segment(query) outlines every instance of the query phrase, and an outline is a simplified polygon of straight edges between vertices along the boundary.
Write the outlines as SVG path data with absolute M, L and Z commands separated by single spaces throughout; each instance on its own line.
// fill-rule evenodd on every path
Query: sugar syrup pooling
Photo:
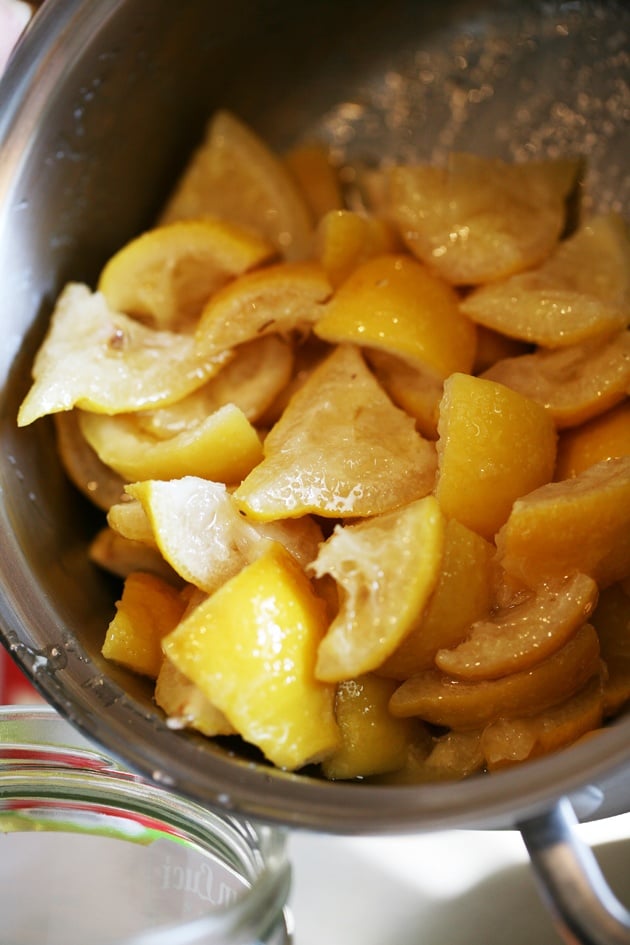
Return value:
M 584 212 L 623 212 L 630 202 L 630 177 L 626 169 L 624 138 L 630 113 L 630 88 L 626 79 L 630 62 L 630 37 L 618 3 L 576 2 L 551 2 L 538 11 L 509 7 L 494 15 L 472 20 L 454 30 L 441 30 L 420 47 L 407 49 L 387 63 L 383 73 L 366 80 L 354 100 L 341 102 L 324 115 L 316 132 L 327 140 L 337 161 L 444 163 L 450 151 L 462 151 L 519 161 L 576 156 L 586 159 L 583 204 Z

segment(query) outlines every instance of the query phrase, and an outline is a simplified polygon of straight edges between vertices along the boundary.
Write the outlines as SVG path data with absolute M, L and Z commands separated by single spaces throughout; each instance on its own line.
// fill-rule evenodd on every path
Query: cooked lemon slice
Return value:
M 200 423 L 167 439 L 157 439 L 141 431 L 133 416 L 123 415 L 113 417 L 85 412 L 80 415 L 81 432 L 102 461 L 129 482 L 151 479 L 169 479 L 192 475 L 227 483 L 237 483 L 262 459 L 262 448 L 258 434 L 239 408 L 228 404 L 213 413 Z
M 456 371 L 470 372 L 474 359 L 476 330 L 474 324 L 460 312 L 458 296 L 454 289 L 413 258 L 405 255 L 387 254 L 369 260 L 356 268 L 334 295 L 314 328 L 315 334 L 324 340 L 337 343 L 348 342 L 386 351 L 405 360 L 417 369 L 432 372 L 439 380 Z
M 288 335 L 296 330 L 306 332 L 321 316 L 324 302 L 330 297 L 332 289 L 323 268 L 316 262 L 278 264 L 243 275 L 215 294 L 204 308 L 196 333 L 200 351 L 217 353 L 268 334 Z
M 185 610 L 185 602 L 176 589 L 154 574 L 135 572 L 126 577 L 121 598 L 116 604 L 116 614 L 108 626 L 102 649 L 103 656 L 135 672 L 156 679 L 163 659 L 161 648 L 162 639 L 176 627 Z
M 317 677 L 330 683 L 354 678 L 375 669 L 395 650 L 424 608 L 438 580 L 443 553 L 445 521 L 435 497 L 427 496 L 400 509 L 354 525 L 338 526 L 320 551 L 311 568 L 318 578 L 330 573 L 340 586 L 341 607 L 319 647 L 316 668 Z
M 209 215 L 247 226 L 267 239 L 287 258 L 300 259 L 310 256 L 312 239 L 312 220 L 304 198 L 286 166 L 252 130 L 230 112 L 224 110 L 216 113 L 210 121 L 203 141 L 190 160 L 162 214 L 162 222 L 202 217 Z
M 312 219 L 317 222 L 328 212 L 341 210 L 343 206 L 343 198 L 337 169 L 331 161 L 328 149 L 318 142 L 297 145 L 284 155 L 284 163 L 297 183 L 310 210 Z
M 227 719 L 206 697 L 197 686 L 185 677 L 168 659 L 164 658 L 157 677 L 154 694 L 155 702 L 167 715 L 169 728 L 192 728 L 209 737 L 236 734 L 236 730 Z
M 549 481 L 553 476 L 557 439 L 553 421 L 540 404 L 498 383 L 458 373 L 447 379 L 441 404 L 437 443 L 438 471 L 435 493 L 445 513 L 490 541 L 507 519 L 516 499 Z
M 36 356 L 33 367 L 34 382 L 19 410 L 18 425 L 25 426 L 42 416 L 71 409 L 76 406 L 99 413 L 122 413 L 174 402 L 199 387 L 225 364 L 230 355 L 223 355 L 212 358 L 198 350 L 192 337 L 165 331 L 153 330 L 124 315 L 110 310 L 102 294 L 92 293 L 86 285 L 71 282 L 65 287 L 56 304 L 47 335 Z
M 625 222 L 617 215 L 612 214 L 594 219 L 557 247 L 554 253 L 536 269 L 517 274 L 501 282 L 477 288 L 463 301 L 460 309 L 474 321 L 514 338 L 552 348 L 580 343 L 593 336 L 613 333 L 628 326 L 630 299 L 630 240 Z
M 626 330 L 613 335 L 558 349 L 540 349 L 534 352 L 498 361 L 481 376 L 486 379 L 501 383 L 539 403 L 549 412 L 557 428 L 573 427 L 600 415 L 625 399 L 630 388 L 630 332 Z
M 124 488 L 124 480 L 103 463 L 82 435 L 79 425 L 77 411 L 68 411 L 55 414 L 54 418 L 57 447 L 64 470 L 73 484 L 98 507 L 106 511 L 121 498 Z
M 136 413 L 135 418 L 141 430 L 159 439 L 169 438 L 195 426 L 224 405 L 232 404 L 239 408 L 250 422 L 254 423 L 260 418 L 290 381 L 294 361 L 292 347 L 289 343 L 271 334 L 242 345 L 237 348 L 232 360 L 202 387 L 173 404 Z
M 110 527 L 105 527 L 96 534 L 89 547 L 89 559 L 101 568 L 118 577 L 124 579 L 134 572 L 140 571 L 158 576 L 174 586 L 178 583 L 178 576 L 166 562 L 157 548 L 143 542 L 126 538 Z
M 416 716 L 432 724 L 466 731 L 480 728 L 501 718 L 512 718 L 535 715 L 559 704 L 577 693 L 600 669 L 600 649 L 596 630 L 589 624 L 583 624 L 568 642 L 556 652 L 530 670 L 512 673 L 497 679 L 469 682 L 445 675 L 434 668 L 421 672 L 404 681 L 390 699 L 390 711 L 397 717 Z
M 555 479 L 559 480 L 573 477 L 597 462 L 630 454 L 630 397 L 624 401 L 582 425 L 563 431 L 560 435 L 558 445 L 555 475 Z
M 514 672 L 527 670 L 560 648 L 592 614 L 597 600 L 598 590 L 594 581 L 586 575 L 577 573 L 568 577 L 550 581 L 536 589 L 536 593 L 495 612 L 488 617 L 473 623 L 466 639 L 452 649 L 440 649 L 435 657 L 436 666 L 447 674 L 468 680 L 497 678 Z
M 314 371 L 293 397 L 282 416 L 265 439 L 263 462 L 256 466 L 234 493 L 234 498 L 245 513 L 259 521 L 298 517 L 310 513 L 331 517 L 364 517 L 390 510 L 427 494 L 433 486 L 436 466 L 435 447 L 415 432 L 413 420 L 393 405 L 369 371 L 357 349 L 352 346 L 340 346 Z
M 180 330 L 194 324 L 210 296 L 230 279 L 260 264 L 275 253 L 269 242 L 243 228 L 221 220 L 204 219 L 181 221 L 152 229 L 130 241 L 107 262 L 100 276 L 97 287 L 102 292 L 111 308 L 137 318 L 153 327 L 170 330 Z
M 515 502 L 511 514 L 497 536 L 498 561 L 507 572 L 530 586 L 576 571 L 589 575 L 603 588 L 630 575 L 630 455 L 597 463 L 571 479 L 546 484 Z
M 321 218 L 317 231 L 317 254 L 333 286 L 337 287 L 361 264 L 371 258 L 400 250 L 400 241 L 396 232 L 392 226 L 380 218 L 344 209 L 330 211 Z
M 334 686 L 318 681 L 313 674 L 317 648 L 326 627 L 325 605 L 313 592 L 310 582 L 290 554 L 279 545 L 273 546 L 195 608 L 163 642 L 164 653 L 186 677 L 196 684 L 210 702 L 222 711 L 245 740 L 258 746 L 270 761 L 282 768 L 295 769 L 329 755 L 339 745 L 339 731 L 334 718 Z
M 512 164 L 468 154 L 454 153 L 446 166 L 400 166 L 391 169 L 389 183 L 389 212 L 400 228 L 401 236 L 414 254 L 454 285 L 474 285 L 493 281 L 540 264 L 554 248 L 565 226 L 565 201 L 575 184 L 580 164 L 573 161 L 555 161 Z
M 151 480 L 129 484 L 126 488 L 127 493 L 138 500 L 147 516 L 157 545 L 166 560 L 182 578 L 208 593 L 213 592 L 257 556 L 270 544 L 238 513 L 224 484 L 190 476 L 168 481 Z

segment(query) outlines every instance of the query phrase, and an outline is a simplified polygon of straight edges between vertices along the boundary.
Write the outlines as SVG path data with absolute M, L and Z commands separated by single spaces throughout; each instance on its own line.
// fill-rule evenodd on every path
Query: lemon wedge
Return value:
M 129 242 L 109 259 L 100 276 L 97 287 L 102 292 L 111 308 L 137 318 L 153 327 L 174 331 L 194 325 L 204 305 L 214 292 L 232 278 L 260 264 L 274 254 L 274 249 L 267 241 L 245 229 L 221 220 L 204 219 L 180 221 L 149 230 Z
M 393 167 L 389 173 L 389 213 L 398 225 L 403 239 L 414 254 L 454 285 L 474 285 L 493 281 L 540 264 L 554 248 L 564 228 L 566 213 L 566 198 L 574 187 L 579 169 L 578 161 L 545 161 L 514 164 L 469 154 L 453 153 L 445 167 L 422 165 Z
M 210 120 L 203 140 L 186 167 L 161 215 L 161 222 L 203 217 L 208 215 L 246 226 L 270 241 L 281 254 L 290 259 L 307 258 L 311 253 L 313 225 L 308 207 L 299 187 L 283 162 L 252 129 L 228 110 L 220 110 Z
M 54 309 L 47 334 L 36 356 L 33 367 L 33 383 L 18 411 L 18 426 L 25 426 L 45 415 L 72 409 L 76 406 L 99 413 L 113 414 L 128 412 L 174 402 L 202 385 L 230 359 L 228 354 L 212 357 L 200 352 L 191 336 L 148 328 L 125 315 L 111 311 L 101 293 L 92 293 L 88 287 L 79 283 L 70 283 L 63 290 Z
M 413 420 L 393 405 L 370 372 L 357 349 L 350 345 L 341 344 L 312 373 L 290 401 L 282 416 L 265 438 L 263 461 L 257 465 L 234 492 L 235 501 L 248 516 L 260 521 L 299 517 L 311 512 L 326 517 L 362 517 L 374 515 L 406 504 L 429 493 L 434 485 L 436 465 L 435 446 L 416 433 Z
M 438 580 L 444 544 L 445 521 L 435 497 L 427 496 L 402 508 L 354 525 L 337 526 L 310 567 L 318 578 L 330 573 L 340 587 L 341 607 L 319 647 L 316 668 L 317 677 L 328 682 L 337 682 L 354 678 L 377 668 L 396 649 L 424 608 Z

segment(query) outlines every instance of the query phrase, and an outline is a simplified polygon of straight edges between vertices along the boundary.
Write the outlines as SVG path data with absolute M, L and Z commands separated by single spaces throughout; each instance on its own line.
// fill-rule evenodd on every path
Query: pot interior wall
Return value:
M 0 179 L 0 283 L 3 288 L 1 383 L 0 529 L 3 541 L 1 618 L 7 643 L 44 692 L 73 722 L 145 773 L 161 773 L 183 791 L 213 803 L 229 786 L 235 804 L 272 817 L 301 818 L 330 826 L 346 807 L 344 788 L 251 768 L 205 740 L 170 733 L 153 706 L 148 687 L 102 661 L 98 652 L 118 588 L 87 562 L 85 549 L 100 517 L 67 483 L 56 458 L 52 426 L 44 421 L 19 432 L 14 424 L 17 408 L 28 387 L 31 361 L 58 290 L 69 279 L 93 284 L 104 261 L 121 244 L 150 223 L 213 109 L 230 107 L 280 149 L 313 135 L 325 138 L 339 155 L 375 163 L 383 158 L 440 159 L 452 147 L 512 158 L 577 153 L 588 157 L 587 194 L 595 193 L 597 208 L 628 206 L 623 76 L 628 77 L 628 13 L 624 4 L 415 3 L 306 2 L 301 4 L 151 0 L 101 5 L 49 1 L 38 17 L 3 85 L 6 104 L 0 127 L 4 142 Z M 471 805 L 456 785 L 441 792 L 403 801 L 399 813 L 382 812 L 380 822 L 430 824 L 471 821 Z M 515 802 L 492 788 L 472 813 L 472 820 L 510 822 Z M 552 789 L 545 778 L 534 775 L 525 804 L 536 807 Z M 356 815 L 378 827 L 369 790 Z M 568 786 L 580 784 L 580 765 L 566 772 Z M 517 778 L 503 782 L 522 794 Z M 579 24 L 584 10 L 590 16 L 588 28 Z

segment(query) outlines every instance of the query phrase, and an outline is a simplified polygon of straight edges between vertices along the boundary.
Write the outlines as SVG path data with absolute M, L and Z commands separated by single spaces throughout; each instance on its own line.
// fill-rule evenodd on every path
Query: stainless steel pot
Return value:
M 20 43 L 0 87 L 0 284 L 2 291 L 0 366 L 0 632 L 7 648 L 45 696 L 72 724 L 142 774 L 200 802 L 256 818 L 325 831 L 351 833 L 407 832 L 457 827 L 516 827 L 523 832 L 535 867 L 556 904 L 568 941 L 604 943 L 630 941 L 630 915 L 595 894 L 589 853 L 581 848 L 572 821 L 630 810 L 630 718 L 621 718 L 602 734 L 564 752 L 502 773 L 461 783 L 396 788 L 327 782 L 274 770 L 228 752 L 199 736 L 171 732 L 140 682 L 102 660 L 99 650 L 115 591 L 106 578 L 90 566 L 84 550 L 96 524 L 95 512 L 69 487 L 56 459 L 51 428 L 45 421 L 18 432 L 15 411 L 28 386 L 31 360 L 60 287 L 69 278 L 93 283 L 104 260 L 130 236 L 148 225 L 211 112 L 218 106 L 231 107 L 278 148 L 317 133 L 350 157 L 435 157 L 452 148 L 509 157 L 582 154 L 588 158 L 587 192 L 599 210 L 617 206 L 630 213 L 630 177 L 627 172 L 630 59 L 630 9 L 623 0 L 444 0 L 440 3 L 307 0 L 301 3 L 193 0 L 48 0 Z

